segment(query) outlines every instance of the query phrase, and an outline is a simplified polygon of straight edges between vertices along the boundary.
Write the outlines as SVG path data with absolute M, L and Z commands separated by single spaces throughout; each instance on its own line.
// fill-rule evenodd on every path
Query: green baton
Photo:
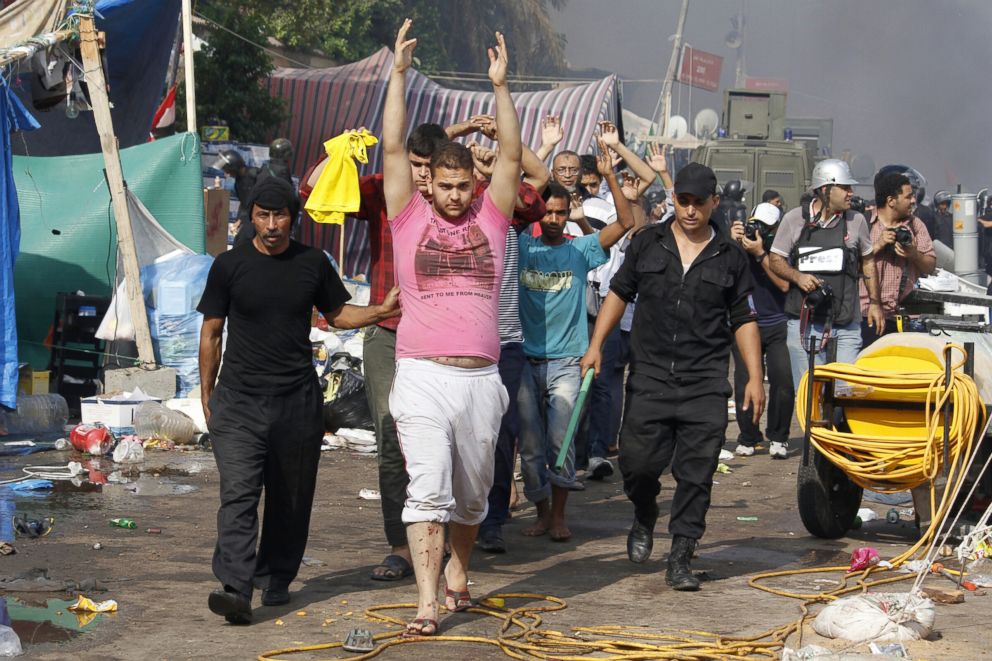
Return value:
M 573 441 L 586 397 L 590 388 L 596 372 L 590 368 L 586 372 L 578 394 L 577 400 L 571 417 L 569 421 L 564 439 L 554 467 L 555 473 L 560 473 L 564 464 L 569 448 Z

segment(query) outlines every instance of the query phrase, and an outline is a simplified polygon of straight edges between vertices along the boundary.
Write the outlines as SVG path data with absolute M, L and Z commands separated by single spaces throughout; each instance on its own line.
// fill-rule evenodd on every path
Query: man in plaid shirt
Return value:
M 914 215 L 915 199 L 910 181 L 904 174 L 888 173 L 874 178 L 877 214 L 869 221 L 869 231 L 872 244 L 872 255 L 879 280 L 880 300 L 885 322 L 884 329 L 869 327 L 863 317 L 861 332 L 864 347 L 868 346 L 884 333 L 895 331 L 900 302 L 913 290 L 918 277 L 932 273 L 936 265 L 936 258 L 931 238 L 923 222 Z M 862 279 L 859 283 L 862 314 L 866 315 L 870 297 Z

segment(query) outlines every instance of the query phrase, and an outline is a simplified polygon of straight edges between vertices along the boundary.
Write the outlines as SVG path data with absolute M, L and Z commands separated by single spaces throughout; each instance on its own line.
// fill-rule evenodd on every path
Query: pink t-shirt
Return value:
M 480 356 L 496 362 L 499 358 L 498 310 L 500 285 L 505 253 L 505 238 L 511 222 L 493 203 L 487 190 L 459 221 L 450 221 L 436 215 L 431 203 L 419 194 L 412 195 L 409 203 L 391 222 L 396 277 L 401 290 L 402 315 L 397 331 L 396 358 L 409 358 L 448 356 Z

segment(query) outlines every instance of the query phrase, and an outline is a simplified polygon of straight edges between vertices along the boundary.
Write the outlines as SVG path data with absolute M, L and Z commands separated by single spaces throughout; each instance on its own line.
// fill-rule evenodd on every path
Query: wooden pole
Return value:
M 193 133 L 197 132 L 196 102 L 195 93 L 193 35 L 192 30 L 192 19 L 191 0 L 182 0 L 182 19 L 184 52 L 184 81 L 186 96 L 187 131 Z
M 669 64 L 666 73 L 661 94 L 652 119 L 660 125 L 660 135 L 666 138 L 671 112 L 671 100 L 672 86 L 675 79 L 678 62 L 683 40 L 684 28 L 688 12 L 689 0 L 683 0 Z M 658 116 L 659 105 L 661 109 L 661 117 Z
M 80 42 L 85 78 L 87 82 L 104 160 L 106 176 L 116 223 L 118 247 L 121 254 L 129 304 L 139 357 L 143 364 L 155 365 L 155 360 L 140 279 L 140 273 L 133 238 L 117 141 L 114 134 L 109 100 L 100 52 L 99 37 L 95 27 L 92 15 L 79 14 Z

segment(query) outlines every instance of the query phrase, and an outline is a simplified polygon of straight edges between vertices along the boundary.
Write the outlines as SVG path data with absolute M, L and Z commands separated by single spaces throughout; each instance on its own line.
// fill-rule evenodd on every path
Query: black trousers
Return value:
M 767 409 L 766 434 L 769 441 L 784 443 L 788 442 L 795 400 L 795 391 L 792 377 L 790 356 L 787 344 L 787 321 L 771 326 L 759 326 L 762 353 L 769 382 L 769 393 Z M 762 434 L 758 425 L 753 422 L 752 414 L 743 410 L 743 400 L 745 387 L 749 378 L 749 374 L 735 343 L 732 349 L 735 367 L 734 372 L 734 384 L 737 422 L 740 432 L 737 443 L 752 447 L 762 441 Z
M 627 401 L 620 437 L 619 465 L 623 477 L 625 493 L 634 504 L 636 516 L 654 509 L 660 486 L 659 478 L 669 463 L 676 483 L 668 529 L 671 534 L 700 539 L 705 531 L 705 516 L 709 507 L 713 478 L 727 426 L 727 400 L 732 392 L 728 380 L 720 378 L 663 381 L 631 373 L 627 383 Z
M 211 416 L 208 427 L 220 478 L 220 506 L 217 517 L 218 537 L 213 559 L 213 573 L 224 584 L 250 596 L 253 587 L 263 588 L 287 586 L 296 576 L 306 548 L 323 432 L 322 415 L 322 395 L 315 377 L 310 383 L 283 395 L 270 396 L 248 395 L 218 384 L 210 399 Z M 258 539 L 258 505 L 264 488 L 265 504 L 260 543 Z

